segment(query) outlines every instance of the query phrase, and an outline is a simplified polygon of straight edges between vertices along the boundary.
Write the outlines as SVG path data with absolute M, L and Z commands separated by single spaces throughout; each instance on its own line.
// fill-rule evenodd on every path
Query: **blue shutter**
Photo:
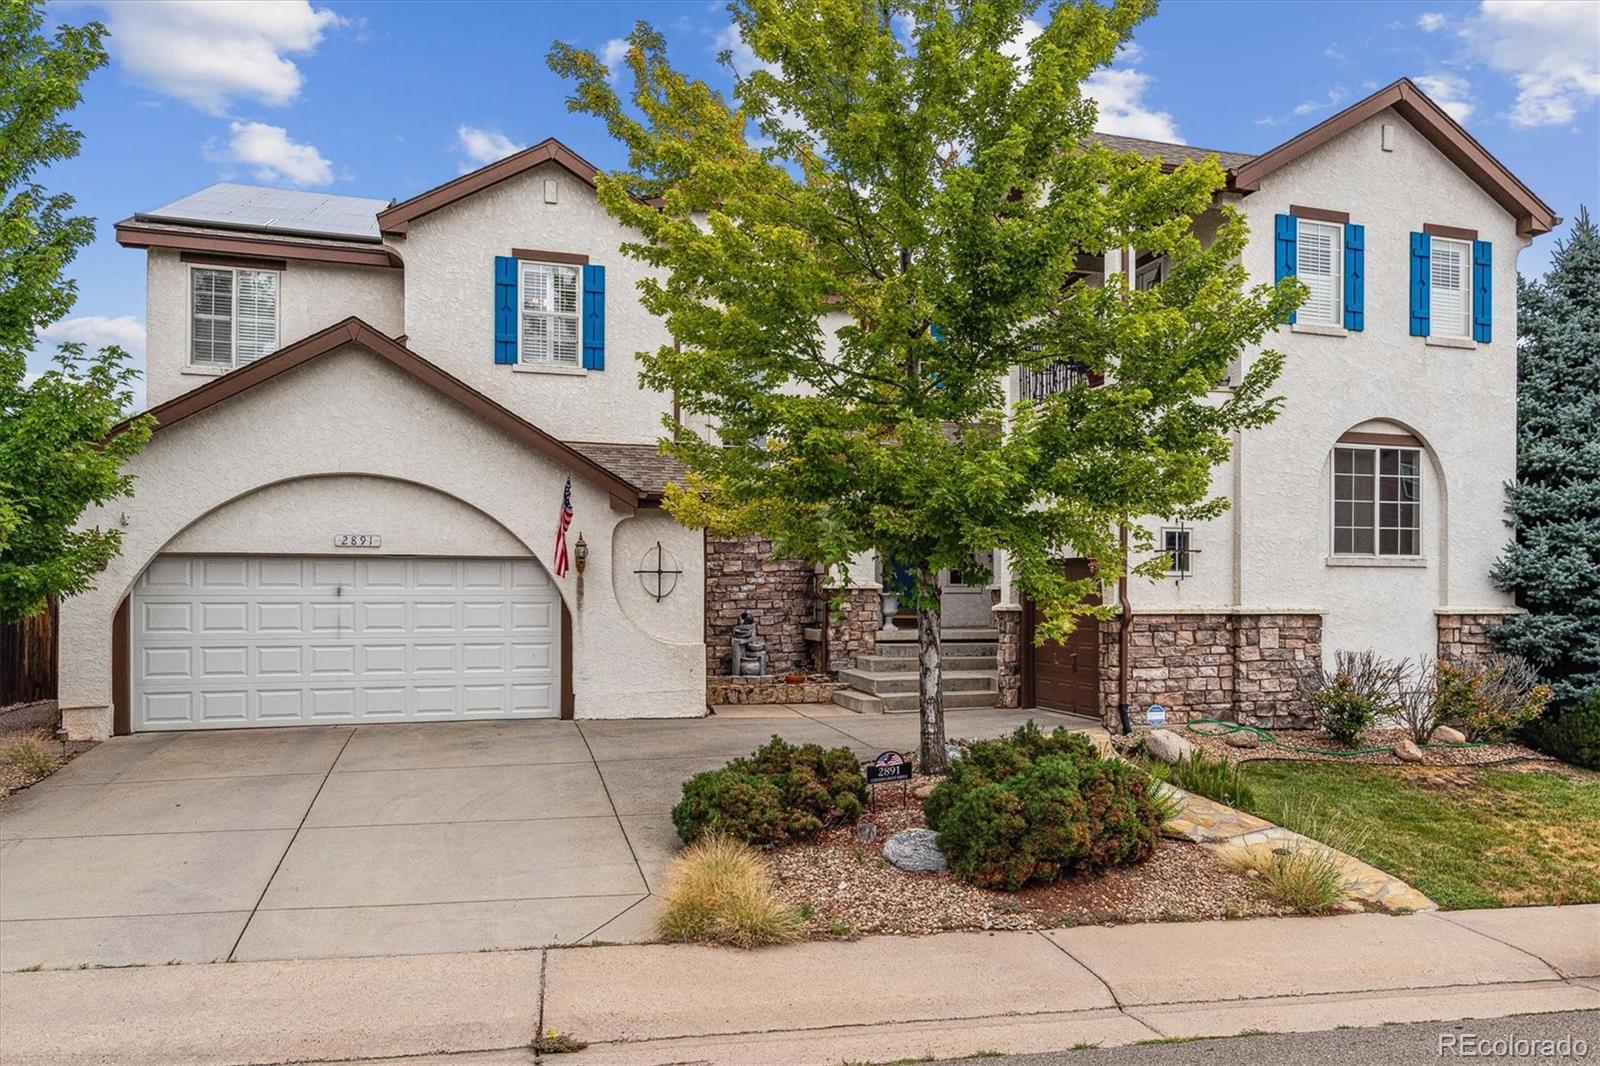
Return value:
M 589 264 L 583 267 L 582 365 L 585 369 L 602 372 L 605 368 L 605 268 L 600 265 Z
M 1492 339 L 1492 244 L 1486 241 L 1473 241 L 1473 339 L 1480 343 L 1489 343 Z
M 1361 331 L 1364 327 L 1364 226 L 1346 223 L 1344 229 L 1344 328 L 1349 331 Z
M 1285 278 L 1295 276 L 1297 271 L 1297 221 L 1294 215 L 1278 214 L 1275 217 L 1275 283 L 1280 282 Z M 1292 325 L 1296 320 L 1296 314 L 1291 312 L 1287 320 Z
M 496 364 L 516 364 L 517 357 L 517 261 L 510 257 L 495 257 L 494 320 L 494 360 Z
M 1411 232 L 1410 240 L 1410 336 L 1430 336 L 1431 270 L 1431 239 L 1428 233 Z

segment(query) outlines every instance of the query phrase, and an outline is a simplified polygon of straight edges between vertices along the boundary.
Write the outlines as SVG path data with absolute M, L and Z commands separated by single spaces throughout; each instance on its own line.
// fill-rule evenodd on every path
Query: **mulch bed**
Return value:
M 4 751 L 10 744 L 22 737 L 32 736 L 60 760 L 55 770 L 78 754 L 97 745 L 94 741 L 63 742 L 55 739 L 54 730 L 59 721 L 56 700 L 48 700 L 0 707 L 0 798 L 25 788 L 46 776 L 34 773 L 4 758 Z
M 861 822 L 877 826 L 874 842 L 863 843 L 852 825 L 828 830 L 809 843 L 782 848 L 768 855 L 780 898 L 804 909 L 807 930 L 813 937 L 849 937 L 876 933 L 925 934 L 949 930 L 1020 930 L 1157 921 L 1182 921 L 1279 915 L 1290 912 L 1261 897 L 1247 877 L 1230 869 L 1199 844 L 1164 840 L 1147 862 L 1011 893 L 977 888 L 948 874 L 909 874 L 890 865 L 880 856 L 884 840 L 901 829 L 925 827 L 920 800 L 897 787 L 884 786 Z M 917 777 L 912 787 L 937 779 Z
M 1409 735 L 1405 730 L 1396 728 L 1372 728 L 1363 735 L 1360 747 L 1383 747 L 1386 751 L 1367 754 L 1338 756 L 1293 749 L 1299 748 L 1340 749 L 1343 745 L 1320 730 L 1273 730 L 1273 735 L 1280 743 L 1276 745 L 1264 741 L 1256 748 L 1238 748 L 1228 745 L 1223 735 L 1199 732 L 1177 725 L 1173 730 L 1210 755 L 1238 762 L 1261 760 L 1320 761 L 1398 766 L 1479 766 L 1526 761 L 1553 762 L 1552 757 L 1521 744 L 1511 742 L 1472 746 L 1435 746 L 1424 748 L 1422 764 L 1407 764 L 1386 750 Z

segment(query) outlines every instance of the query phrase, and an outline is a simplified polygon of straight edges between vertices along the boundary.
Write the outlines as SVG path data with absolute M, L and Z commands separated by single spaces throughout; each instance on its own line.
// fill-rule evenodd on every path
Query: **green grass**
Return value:
M 1255 797 L 1247 810 L 1316 839 L 1318 826 L 1295 824 L 1308 805 L 1337 811 L 1356 837 L 1349 850 L 1365 861 L 1412 884 L 1445 909 L 1600 902 L 1600 774 L 1565 775 L 1472 768 L 1452 768 L 1402 772 L 1390 767 L 1319 762 L 1249 762 L 1243 774 Z

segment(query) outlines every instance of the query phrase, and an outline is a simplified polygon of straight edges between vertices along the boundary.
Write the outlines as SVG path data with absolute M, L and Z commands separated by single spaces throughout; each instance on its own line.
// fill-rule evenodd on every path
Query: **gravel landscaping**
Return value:
M 0 798 L 27 787 L 58 769 L 76 755 L 95 746 L 93 741 L 68 742 L 57 740 L 54 733 L 59 717 L 55 700 L 10 705 L 0 709 Z M 16 750 L 24 746 L 50 762 L 48 769 Z
M 779 897 L 801 908 L 809 936 L 848 937 L 877 933 L 924 934 L 947 930 L 1044 929 L 1078 925 L 1255 917 L 1289 913 L 1262 897 L 1248 878 L 1226 867 L 1201 845 L 1164 839 L 1148 862 L 1012 893 L 979 889 L 948 874 L 911 874 L 894 868 L 882 858 L 883 843 L 896 831 L 925 826 L 920 800 L 913 794 L 918 785 L 931 785 L 937 779 L 917 777 L 910 790 L 884 785 L 859 825 L 829 829 L 810 842 L 768 852 Z
M 1263 740 L 1255 747 L 1237 747 L 1228 743 L 1227 733 L 1204 731 L 1215 727 L 1200 726 L 1198 730 L 1178 725 L 1173 730 L 1209 755 L 1239 762 L 1266 760 L 1317 761 L 1395 766 L 1408 765 L 1387 750 L 1408 735 L 1403 729 L 1372 728 L 1362 736 L 1362 748 L 1381 748 L 1385 751 L 1357 755 L 1332 755 L 1303 749 L 1337 750 L 1343 746 L 1327 734 L 1316 730 L 1274 730 L 1277 745 Z M 1423 766 L 1483 766 L 1527 760 L 1553 762 L 1553 758 L 1522 744 L 1507 742 L 1472 746 L 1441 745 L 1422 748 Z

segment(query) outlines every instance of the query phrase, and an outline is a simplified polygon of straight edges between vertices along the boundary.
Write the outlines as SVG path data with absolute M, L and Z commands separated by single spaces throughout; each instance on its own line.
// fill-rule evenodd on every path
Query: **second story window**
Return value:
M 575 367 L 580 365 L 579 267 L 567 265 L 524 262 L 519 264 L 520 302 L 520 362 Z
M 1434 236 L 1431 241 L 1430 264 L 1430 317 L 1432 325 L 1432 335 L 1459 339 L 1472 337 L 1472 293 L 1470 287 L 1471 246 L 1468 242 Z
M 1343 320 L 1341 288 L 1343 227 L 1302 218 L 1297 220 L 1296 254 L 1297 258 L 1296 276 L 1309 289 L 1309 294 L 1297 313 L 1297 322 L 1325 325 L 1341 325 Z
M 273 271 L 222 267 L 191 267 L 190 361 L 193 366 L 224 369 L 244 365 L 275 351 L 278 346 L 278 314 L 279 274 Z

